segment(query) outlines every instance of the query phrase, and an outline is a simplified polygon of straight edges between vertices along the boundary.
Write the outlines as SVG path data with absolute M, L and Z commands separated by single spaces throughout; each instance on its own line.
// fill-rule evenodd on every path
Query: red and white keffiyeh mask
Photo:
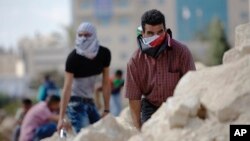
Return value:
M 168 46 L 168 38 L 167 33 L 165 33 L 161 35 L 155 35 L 151 37 L 143 38 L 142 35 L 139 35 L 137 38 L 139 47 L 143 53 L 145 53 L 150 56 L 155 58 L 159 56 Z
M 157 47 L 162 44 L 165 39 L 165 32 L 164 34 L 159 36 L 160 35 L 155 35 L 150 37 L 144 38 L 142 38 L 143 44 L 146 45 L 142 47 L 145 47 L 142 49 L 151 48 Z

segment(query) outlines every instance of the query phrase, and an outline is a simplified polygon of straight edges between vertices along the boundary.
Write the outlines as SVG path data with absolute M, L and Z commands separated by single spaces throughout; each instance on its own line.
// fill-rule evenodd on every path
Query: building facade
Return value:
M 14 76 L 21 77 L 23 74 L 23 63 L 20 57 L 15 53 L 9 52 L 4 52 L 6 53 L 1 52 L 0 55 L 0 76 Z
M 57 42 L 58 39 L 54 39 L 53 37 L 49 36 L 45 36 L 41 37 L 37 37 L 33 39 L 22 39 L 19 43 L 19 45 L 24 63 L 25 73 L 27 77 L 32 78 L 37 77 L 39 74 L 50 71 L 56 71 L 60 73 L 63 73 L 65 69 L 65 61 L 71 49 L 69 47 L 68 48 L 66 43 L 62 42 Z

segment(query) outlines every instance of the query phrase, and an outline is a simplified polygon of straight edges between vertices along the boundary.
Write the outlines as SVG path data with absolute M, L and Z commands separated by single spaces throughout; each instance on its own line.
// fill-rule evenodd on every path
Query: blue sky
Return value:
M 7 48 L 11 46 L 16 48 L 17 43 L 20 38 L 24 36 L 33 37 L 37 33 L 44 35 L 54 32 L 58 32 L 63 33 L 61 25 L 69 25 L 71 21 L 71 5 L 70 0 L 0 0 L 0 46 Z

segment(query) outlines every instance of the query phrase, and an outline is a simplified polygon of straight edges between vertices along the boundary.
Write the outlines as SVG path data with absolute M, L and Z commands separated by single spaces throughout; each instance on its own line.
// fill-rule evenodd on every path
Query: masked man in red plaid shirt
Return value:
M 139 47 L 135 52 L 128 63 L 127 67 L 126 92 L 126 96 L 129 100 L 129 104 L 133 121 L 135 126 L 140 129 L 142 124 L 149 119 L 154 112 L 160 107 L 162 103 L 166 101 L 168 97 L 172 96 L 175 88 L 179 80 L 190 70 L 195 70 L 194 62 L 191 54 L 187 47 L 183 44 L 171 38 L 172 36 L 170 30 L 166 28 L 164 15 L 159 11 L 154 9 L 145 12 L 142 16 L 141 20 L 142 32 L 137 38 Z

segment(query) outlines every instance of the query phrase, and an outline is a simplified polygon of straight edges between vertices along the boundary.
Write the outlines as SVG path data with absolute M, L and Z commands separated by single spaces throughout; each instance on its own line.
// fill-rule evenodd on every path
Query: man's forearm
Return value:
M 109 110 L 109 103 L 110 97 L 111 87 L 109 77 L 109 67 L 107 67 L 103 69 L 103 77 L 102 84 L 103 90 L 102 88 L 103 92 L 104 102 L 104 106 L 105 110 Z
M 132 118 L 134 124 L 137 129 L 140 129 L 141 127 L 141 115 L 140 117 L 141 109 L 141 100 L 129 100 L 129 104 Z
M 65 90 L 63 93 L 62 99 L 60 105 L 60 109 L 59 118 L 62 119 L 64 118 L 64 116 L 66 109 L 70 96 L 70 90 Z
M 104 103 L 104 108 L 105 110 L 109 110 L 109 106 L 110 96 L 110 88 L 108 87 L 111 87 L 107 84 L 103 87 L 103 91 Z

